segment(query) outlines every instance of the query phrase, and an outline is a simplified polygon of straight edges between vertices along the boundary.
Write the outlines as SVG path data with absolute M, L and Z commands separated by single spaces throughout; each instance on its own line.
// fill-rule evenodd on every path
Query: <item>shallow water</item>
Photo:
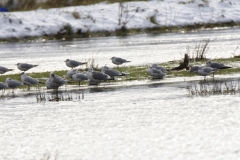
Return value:
M 31 92 L 17 88 L 14 95 L 7 89 L 4 94 L 8 97 L 0 99 L 0 160 L 21 159 L 33 160 L 48 159 L 69 160 L 117 159 L 145 159 L 193 159 L 197 160 L 208 159 L 218 160 L 222 159 L 235 160 L 240 156 L 240 113 L 239 115 L 240 105 L 239 93 L 231 95 L 189 96 L 189 86 L 202 83 L 202 76 L 191 77 L 169 78 L 154 81 L 150 80 L 100 84 L 100 87 L 82 87 L 80 91 L 76 86 L 63 87 L 59 95 L 65 97 L 65 101 L 49 101 L 52 97 L 52 91 L 41 90 L 47 101 L 37 102 L 35 88 Z M 133 61 L 127 65 L 139 65 L 157 62 L 164 62 L 181 59 L 186 51 L 186 45 L 194 46 L 197 41 L 210 38 L 211 40 L 208 58 L 231 57 L 235 49 L 239 44 L 240 29 L 231 29 L 218 31 L 206 31 L 199 33 L 151 35 L 139 35 L 122 38 L 113 37 L 86 39 L 69 42 L 49 42 L 1 44 L 2 49 L 0 53 L 2 65 L 10 68 L 18 62 L 32 62 L 40 65 L 28 72 L 34 72 L 67 69 L 63 61 L 67 58 L 82 60 L 92 57 L 96 58 L 96 64 L 113 66 L 108 59 L 113 56 L 120 56 Z M 237 82 L 240 75 L 216 75 L 217 80 L 232 77 L 232 82 Z M 12 73 L 19 73 L 17 69 Z M 69 96 L 72 100 L 66 101 Z M 211 77 L 207 80 L 212 81 Z
M 84 99 L 75 98 L 83 93 L 77 89 L 70 93 L 74 100 L 68 101 L 52 102 L 48 101 L 37 103 L 35 94 L 29 95 L 25 92 L 24 94 L 19 94 L 14 98 L 9 97 L 1 101 L 0 114 L 1 118 L 0 141 L 0 159 L 40 159 L 47 155 L 51 155 L 51 159 L 57 158 L 62 160 L 73 159 L 185 159 L 237 159 L 240 155 L 239 121 L 240 117 L 240 103 L 239 94 L 233 95 L 226 95 L 203 97 L 193 97 L 189 96 L 188 86 L 194 83 L 198 84 L 198 81 L 190 82 L 168 83 L 161 83 L 161 81 L 149 81 L 150 85 L 130 85 L 114 87 L 105 86 L 98 88 L 92 88 L 84 90 Z
M 39 66 L 27 72 L 55 71 L 56 70 L 69 70 L 64 61 L 68 58 L 80 61 L 89 61 L 89 59 L 94 59 L 96 65 L 100 67 L 107 65 L 110 67 L 114 66 L 110 60 L 111 57 L 116 56 L 123 57 L 132 62 L 124 65 L 145 65 L 153 63 L 157 63 L 166 62 L 174 60 L 179 60 L 183 58 L 184 54 L 188 52 L 187 48 L 189 48 L 192 53 L 196 44 L 210 38 L 209 49 L 207 53 L 207 58 L 227 58 L 231 57 L 235 54 L 239 55 L 240 53 L 238 48 L 240 36 L 240 28 L 232 29 L 213 30 L 188 33 L 173 33 L 154 35 L 139 35 L 124 37 L 120 37 L 90 38 L 73 41 L 53 41 L 25 43 L 18 43 L 0 44 L 1 50 L 0 49 L 1 65 L 6 67 L 16 69 L 8 74 L 16 73 L 20 73 L 15 64 L 23 62 L 38 64 Z M 190 52 L 189 56 L 193 56 Z

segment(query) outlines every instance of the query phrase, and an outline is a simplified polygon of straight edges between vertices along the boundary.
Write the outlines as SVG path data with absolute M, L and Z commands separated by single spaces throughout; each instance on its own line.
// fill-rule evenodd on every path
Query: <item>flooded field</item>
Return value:
M 29 72 L 55 71 L 58 70 L 69 70 L 64 61 L 67 59 L 72 59 L 80 61 L 86 61 L 94 59 L 94 63 L 100 67 L 107 65 L 110 67 L 114 66 L 110 59 L 112 56 L 122 57 L 132 62 L 126 65 L 136 66 L 137 65 L 145 65 L 153 63 L 159 63 L 182 59 L 188 48 L 193 51 L 196 44 L 197 43 L 207 39 L 210 39 L 209 48 L 207 54 L 207 58 L 227 58 L 232 57 L 235 55 L 240 55 L 240 52 L 238 48 L 240 36 L 240 29 L 236 28 L 237 29 L 232 29 L 214 30 L 189 33 L 172 33 L 156 35 L 138 35 L 126 37 L 110 37 L 81 39 L 74 41 L 55 41 L 23 43 L 18 43 L 0 44 L 1 48 L 0 53 L 1 61 L 1 65 L 15 70 L 8 74 L 19 73 L 16 64 L 20 62 L 25 62 L 40 65 L 28 71 Z M 190 54 L 189 56 L 194 56 Z
M 0 103 L 0 160 L 24 159 L 29 160 L 70 160 L 85 160 L 102 159 L 107 160 L 158 159 L 171 160 L 175 159 L 180 160 L 195 159 L 193 160 L 211 159 L 218 160 L 222 159 L 235 160 L 240 156 L 240 113 L 240 105 L 239 92 L 222 94 L 210 94 L 206 96 L 195 96 L 190 94 L 191 88 L 198 87 L 203 83 L 203 77 L 198 76 L 194 77 L 169 78 L 154 81 L 150 80 L 113 83 L 104 83 L 97 87 L 84 86 L 80 88 L 75 86 L 62 87 L 58 94 L 62 99 L 58 101 L 53 100 L 55 93 L 51 90 L 47 91 L 42 87 L 40 91 L 35 89 L 29 91 L 18 88 L 13 96 L 10 89 L 1 94 Z M 212 31 L 200 33 L 180 34 L 169 34 L 158 36 L 135 36 L 127 38 L 100 38 L 68 42 L 58 42 L 11 44 L 1 44 L 5 50 L 0 50 L 0 55 L 3 60 L 1 65 L 10 67 L 20 61 L 30 62 L 40 64 L 32 72 L 60 69 L 68 69 L 63 61 L 67 58 L 72 58 L 78 60 L 85 59 L 83 57 L 97 56 L 97 63 L 110 65 L 109 58 L 114 55 L 124 57 L 133 60 L 131 65 L 136 65 L 167 61 L 182 58 L 187 45 L 191 45 L 193 40 L 200 40 L 204 38 L 213 38 L 213 51 L 209 51 L 209 58 L 224 57 L 231 57 L 233 51 L 239 44 L 239 30 L 228 30 L 223 30 L 222 32 Z M 229 85 L 234 84 L 238 88 L 240 75 L 226 75 L 220 76 L 216 75 L 215 79 L 221 81 L 225 78 Z M 39 92 L 46 100 L 38 101 Z M 213 80 L 211 76 L 206 84 L 212 85 Z M 38 59 L 34 57 L 40 55 Z
M 66 97 L 71 96 L 73 100 L 68 100 L 56 102 L 47 100 L 38 103 L 33 90 L 31 95 L 25 91 L 19 91 L 19 94 L 14 97 L 10 94 L 8 98 L 0 100 L 0 114 L 1 118 L 0 143 L 2 144 L 0 148 L 0 159 L 47 159 L 48 155 L 52 159 L 118 159 L 232 159 L 236 159 L 240 156 L 239 137 L 239 133 L 240 103 L 239 94 L 227 95 L 195 96 L 189 96 L 189 86 L 196 84 L 200 81 L 172 83 L 163 83 L 155 81 L 153 84 L 150 80 L 148 85 L 131 85 L 127 84 L 118 87 L 109 85 L 97 88 L 95 87 L 83 90 L 75 90 L 69 91 L 67 95 L 64 90 L 58 94 Z M 45 92 L 46 98 L 51 97 L 52 91 Z

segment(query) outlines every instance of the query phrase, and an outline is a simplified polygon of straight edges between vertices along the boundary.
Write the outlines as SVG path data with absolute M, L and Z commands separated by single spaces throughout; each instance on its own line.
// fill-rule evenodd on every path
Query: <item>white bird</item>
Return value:
M 157 64 L 152 64 L 151 67 L 154 68 L 155 68 L 162 71 L 162 72 L 167 73 L 168 72 L 166 68 L 162 66 L 160 66 Z
M 36 79 L 26 75 L 25 72 L 22 72 L 21 75 L 21 80 L 24 84 L 28 85 L 28 90 L 30 90 L 30 86 L 35 85 L 39 85 L 40 82 Z
M 227 66 L 221 63 L 214 62 L 208 61 L 206 62 L 206 66 L 218 69 L 224 69 L 233 68 L 228 66 Z
M 9 71 L 12 71 L 14 69 L 9 69 L 5 67 L 1 66 L 0 67 L 0 74 L 3 74 Z
M 14 93 L 14 89 L 18 87 L 23 85 L 23 83 L 17 80 L 12 79 L 10 78 L 6 78 L 6 83 L 8 87 L 12 89 L 12 93 Z
M 39 66 L 37 65 L 36 65 L 25 63 L 17 63 L 17 66 L 19 70 L 23 71 L 27 71 L 32 68 L 35 67 Z
M 88 77 L 86 73 L 81 73 L 79 72 L 72 75 L 73 80 L 77 81 L 78 83 L 79 81 L 79 85 L 80 87 L 80 82 L 87 80 L 88 80 Z
M 58 85 L 58 87 L 59 87 L 68 83 L 69 82 L 65 79 L 57 75 L 56 75 L 52 72 L 50 73 L 50 77 L 49 81 L 54 84 Z
M 153 66 L 149 66 L 147 70 L 147 73 L 152 76 L 153 79 L 160 79 L 164 78 L 165 75 L 166 77 L 166 73 L 162 72 L 162 71 L 152 67 Z
M 101 72 L 95 71 L 91 68 L 90 67 L 87 73 L 88 79 L 88 84 L 91 85 L 97 85 L 104 81 L 108 80 L 112 80 L 110 76 L 106 74 Z
M 122 73 L 116 70 L 110 68 L 106 66 L 104 66 L 101 71 L 102 72 L 108 75 L 113 79 L 115 78 L 113 77 L 120 76 L 126 76 L 126 73 Z
M 72 76 L 77 73 L 78 73 L 77 69 L 72 69 L 68 71 L 66 75 L 67 75 L 67 77 L 72 79 Z
M 203 67 L 199 67 L 198 72 L 199 75 L 204 76 L 204 81 L 206 81 L 206 76 L 207 76 L 212 73 L 213 73 L 218 70 L 218 69 L 210 67 L 202 66 Z
M 71 68 L 74 68 L 84 64 L 87 64 L 87 62 L 81 62 L 73 60 L 67 59 L 63 62 L 66 62 L 66 65 Z
M 130 62 L 132 62 L 125 59 L 118 57 L 112 57 L 111 59 L 113 64 L 120 65 L 124 63 Z
M 47 88 L 48 89 L 58 89 L 59 87 L 59 85 L 58 84 L 51 81 L 50 78 L 48 78 L 45 83 L 45 85 Z
M 189 65 L 189 72 L 198 72 L 198 69 L 201 67 L 199 66 L 195 66 Z

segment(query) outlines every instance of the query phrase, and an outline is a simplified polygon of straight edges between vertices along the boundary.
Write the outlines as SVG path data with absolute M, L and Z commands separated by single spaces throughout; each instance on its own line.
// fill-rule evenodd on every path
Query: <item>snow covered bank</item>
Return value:
M 165 0 L 152 0 L 147 2 L 132 2 L 124 3 L 122 7 L 122 14 L 119 13 L 119 3 L 110 4 L 104 3 L 94 4 L 96 5 L 71 7 L 44 10 L 40 9 L 32 11 L 20 12 L 12 12 L 0 13 L 0 39 L 9 38 L 23 38 L 27 36 L 35 36 L 52 35 L 67 32 L 66 26 L 70 28 L 73 33 L 80 32 L 82 33 L 87 32 L 93 32 L 106 31 L 113 32 L 125 25 L 127 28 L 138 29 L 151 28 L 159 26 L 180 26 L 197 24 L 202 23 L 233 22 L 240 22 L 240 0 L 217 0 L 213 1 L 191 0 L 173 0 L 169 1 Z

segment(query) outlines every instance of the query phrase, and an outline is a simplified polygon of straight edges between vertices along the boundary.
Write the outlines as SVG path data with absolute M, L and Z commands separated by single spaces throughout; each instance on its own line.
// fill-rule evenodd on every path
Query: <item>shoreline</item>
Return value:
M 80 32 L 73 33 L 71 29 L 65 31 L 67 32 L 40 36 L 22 37 L 0 38 L 0 44 L 3 43 L 24 42 L 31 42 L 60 41 L 72 41 L 78 39 L 84 38 L 105 37 L 109 37 L 113 36 L 122 37 L 140 34 L 145 34 L 156 35 L 168 33 L 181 33 L 198 32 L 208 30 L 219 30 L 233 28 L 240 28 L 240 22 L 237 22 L 232 21 L 228 22 L 206 23 L 192 25 L 178 26 L 158 26 L 151 28 L 146 28 L 138 29 L 122 27 L 121 29 L 110 32 L 105 30 L 96 32 Z M 69 27 L 72 28 L 72 26 Z

